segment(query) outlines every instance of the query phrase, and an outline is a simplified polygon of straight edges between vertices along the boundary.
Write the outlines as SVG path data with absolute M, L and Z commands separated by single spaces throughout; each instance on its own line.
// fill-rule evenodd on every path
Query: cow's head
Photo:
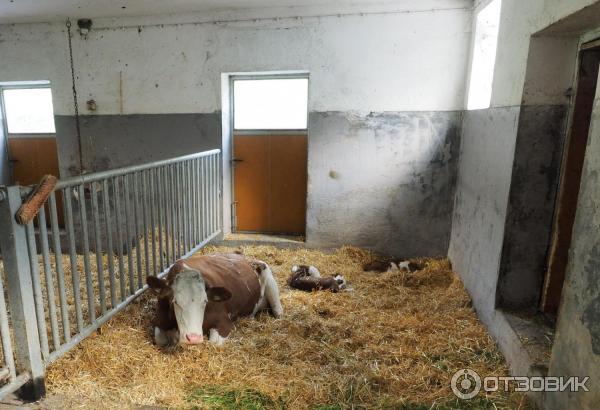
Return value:
M 174 312 L 179 332 L 179 344 L 198 344 L 203 342 L 203 325 L 205 309 L 208 302 L 222 302 L 231 298 L 231 292 L 223 287 L 212 287 L 207 285 L 200 272 L 186 266 L 183 271 L 177 274 L 170 285 L 167 280 L 151 276 L 147 277 L 147 285 L 158 293 L 159 299 L 165 299 L 169 301 L 170 307 Z

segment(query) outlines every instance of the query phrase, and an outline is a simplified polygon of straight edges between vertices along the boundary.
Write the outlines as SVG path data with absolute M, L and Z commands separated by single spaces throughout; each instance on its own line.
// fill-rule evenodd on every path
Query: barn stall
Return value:
M 147 405 L 174 408 L 330 408 L 420 406 L 435 403 L 451 407 L 458 403 L 449 387 L 451 377 L 458 369 L 471 368 L 483 374 L 508 374 L 504 359 L 475 315 L 469 297 L 446 259 L 418 259 L 418 271 L 364 272 L 362 266 L 381 255 L 350 246 L 325 251 L 305 248 L 285 249 L 268 246 L 233 248 L 206 246 L 220 229 L 216 212 L 218 152 L 208 152 L 154 164 L 90 175 L 84 179 L 61 181 L 36 219 L 27 225 L 11 224 L 26 242 L 28 252 L 17 259 L 30 277 L 30 312 L 37 320 L 27 322 L 36 332 L 27 339 L 33 357 L 41 361 L 49 405 L 93 408 L 102 407 L 119 408 Z M 284 318 L 276 320 L 265 312 L 254 319 L 241 319 L 224 346 L 160 347 L 153 344 L 151 323 L 157 299 L 144 285 L 146 275 L 163 274 L 179 256 L 234 251 L 263 260 L 271 266 L 281 291 Z M 286 282 L 293 264 L 316 265 L 324 275 L 342 274 L 349 286 L 338 294 L 326 291 L 308 293 L 290 289 Z M 12 342 L 3 331 L 4 360 L 10 373 L 3 387 L 5 392 L 31 382 L 31 372 L 16 374 L 10 351 L 22 335 L 10 322 Z M 518 393 L 496 393 L 473 404 L 484 408 L 526 408 L 528 402 Z M 21 190 L 9 189 L 4 216 L 21 206 Z M 57 198 L 63 202 L 68 243 L 60 244 Z M 4 255 L 3 278 L 8 279 L 15 261 Z M 122 228 L 113 233 L 112 221 L 124 221 Z M 189 188 L 198 184 L 207 188 L 196 192 Z M 196 209 L 202 217 L 197 219 L 188 211 Z M 4 321 L 15 319 L 1 310 Z M 8 280 L 8 300 L 13 298 Z M 80 232 L 82 241 L 73 233 Z
M 0 239 L 2 274 L 0 293 L 0 398 L 16 394 L 50 408 L 153 405 L 167 407 L 314 407 L 519 408 L 527 405 L 516 393 L 480 395 L 458 402 L 450 389 L 452 373 L 466 366 L 486 376 L 589 376 L 589 392 L 532 391 L 527 394 L 541 409 L 595 408 L 600 400 L 600 354 L 598 264 L 598 124 L 599 0 L 338 0 L 147 0 L 0 1 Z M 150 323 L 156 301 L 144 288 L 146 275 L 161 275 L 180 257 L 214 250 L 207 246 L 223 246 L 265 259 L 274 269 L 287 312 L 280 321 L 263 314 L 256 320 L 240 320 L 226 346 L 164 349 L 154 346 Z M 298 263 L 314 264 L 327 274 L 342 273 L 351 283 L 351 291 L 303 293 L 286 286 L 291 265 Z M 19 224 L 14 217 L 31 188 L 48 173 L 59 177 L 58 187 L 32 223 Z M 402 256 L 425 268 L 411 274 L 362 272 L 363 261 Z M 272 240 L 277 249 L 258 247 Z

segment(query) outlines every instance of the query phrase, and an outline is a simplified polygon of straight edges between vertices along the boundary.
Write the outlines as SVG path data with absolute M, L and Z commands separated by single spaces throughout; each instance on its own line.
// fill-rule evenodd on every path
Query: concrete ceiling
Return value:
M 0 24 L 14 23 L 59 21 L 71 17 L 84 17 L 89 18 L 147 16 L 166 14 L 178 14 L 194 12 L 203 12 L 233 9 L 248 9 L 269 7 L 312 6 L 324 6 L 369 5 L 385 3 L 390 4 L 390 0 L 267 0 L 43 0 L 0 0 Z M 395 0 L 396 4 L 419 0 Z

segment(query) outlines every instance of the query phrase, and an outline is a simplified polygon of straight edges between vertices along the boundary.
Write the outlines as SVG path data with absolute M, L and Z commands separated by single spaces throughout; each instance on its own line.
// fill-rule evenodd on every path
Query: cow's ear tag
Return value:
M 223 287 L 210 287 L 206 289 L 208 300 L 215 302 L 220 302 L 229 300 L 232 296 L 231 292 L 225 288 Z

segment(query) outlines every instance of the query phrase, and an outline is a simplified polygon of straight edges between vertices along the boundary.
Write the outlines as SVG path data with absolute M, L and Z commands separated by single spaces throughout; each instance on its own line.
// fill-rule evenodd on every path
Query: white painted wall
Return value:
M 536 33 L 552 24 L 581 9 L 598 2 L 598 0 L 503 0 L 501 21 L 492 99 L 492 106 L 499 107 L 515 105 L 520 105 L 524 89 L 530 40 L 532 34 Z M 569 55 L 566 49 L 564 55 Z M 560 55 L 553 58 L 560 58 Z
M 98 20 L 85 41 L 77 32 L 73 38 L 81 111 L 86 114 L 85 101 L 92 98 L 97 102 L 97 114 L 168 113 L 214 112 L 220 110 L 220 74 L 226 72 L 284 70 L 309 70 L 311 75 L 309 107 L 311 111 L 442 111 L 463 109 L 464 86 L 471 27 L 471 1 L 445 0 L 438 3 L 442 8 L 435 10 L 423 8 L 434 4 L 404 1 L 399 3 L 402 9 L 325 16 L 254 20 L 244 20 L 239 12 L 236 21 L 221 23 L 193 23 L 189 15 L 179 17 L 185 24 L 175 24 L 177 17 L 131 18 Z M 0 81 L 35 80 L 50 80 L 53 85 L 54 103 L 56 114 L 73 114 L 65 28 L 63 23 L 0 25 Z

